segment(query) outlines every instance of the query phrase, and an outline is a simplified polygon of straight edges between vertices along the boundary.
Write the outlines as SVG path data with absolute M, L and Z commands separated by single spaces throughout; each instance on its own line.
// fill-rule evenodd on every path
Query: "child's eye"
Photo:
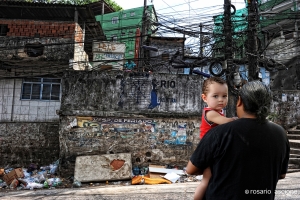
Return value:
M 228 96 L 226 95 L 222 96 L 225 98 Z
M 212 97 L 216 98 L 219 96 L 215 95 Z

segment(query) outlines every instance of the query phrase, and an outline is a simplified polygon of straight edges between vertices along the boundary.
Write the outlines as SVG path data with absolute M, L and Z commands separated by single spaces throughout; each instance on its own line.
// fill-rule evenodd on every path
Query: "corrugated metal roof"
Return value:
M 48 20 L 71 21 L 73 21 L 75 16 L 74 12 L 76 8 L 77 9 L 81 18 L 78 20 L 83 20 L 94 19 L 94 16 L 102 14 L 102 5 L 104 5 L 104 13 L 110 13 L 115 11 L 105 3 L 99 2 L 94 3 L 85 5 L 58 4 L 59 3 L 34 3 L 26 2 L 19 0 L 0 0 L 0 18 L 13 19 L 29 19 Z

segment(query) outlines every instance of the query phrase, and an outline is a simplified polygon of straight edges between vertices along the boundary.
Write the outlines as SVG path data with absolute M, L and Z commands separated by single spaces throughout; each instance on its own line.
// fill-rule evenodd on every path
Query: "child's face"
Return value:
M 218 111 L 222 110 L 227 104 L 228 100 L 228 88 L 226 84 L 222 84 L 214 82 L 212 84 L 208 85 L 208 90 L 207 94 L 202 94 L 202 97 L 203 101 L 207 103 L 208 107 Z

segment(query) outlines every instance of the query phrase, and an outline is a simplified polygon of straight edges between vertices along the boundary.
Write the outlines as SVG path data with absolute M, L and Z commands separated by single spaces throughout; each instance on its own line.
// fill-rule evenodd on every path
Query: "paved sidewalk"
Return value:
M 152 185 L 134 185 L 124 186 L 116 185 L 100 186 L 72 189 L 56 189 L 30 190 L 26 190 L 4 193 L 0 193 L 0 199 L 7 200 L 23 199 L 56 200 L 64 200 L 68 199 L 77 200 L 94 200 L 98 199 L 109 200 L 118 200 L 131 199 L 135 200 L 139 199 L 148 200 L 152 199 L 157 200 L 165 199 L 172 200 L 186 200 L 193 199 L 193 196 L 195 189 L 199 183 L 197 182 L 189 182 L 185 183 L 168 184 Z M 300 172 L 296 172 L 294 173 L 289 173 L 285 179 L 279 181 L 277 187 L 277 194 L 275 198 L 277 200 L 300 200 Z

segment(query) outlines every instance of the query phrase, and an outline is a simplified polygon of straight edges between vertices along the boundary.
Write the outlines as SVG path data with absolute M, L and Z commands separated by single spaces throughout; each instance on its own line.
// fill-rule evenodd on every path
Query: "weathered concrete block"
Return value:
M 79 181 L 84 182 L 96 181 L 117 180 L 123 180 L 130 179 L 132 170 L 131 158 L 131 154 L 125 153 L 118 154 L 109 154 L 101 155 L 83 156 L 79 156 L 76 158 L 75 167 L 74 178 Z

